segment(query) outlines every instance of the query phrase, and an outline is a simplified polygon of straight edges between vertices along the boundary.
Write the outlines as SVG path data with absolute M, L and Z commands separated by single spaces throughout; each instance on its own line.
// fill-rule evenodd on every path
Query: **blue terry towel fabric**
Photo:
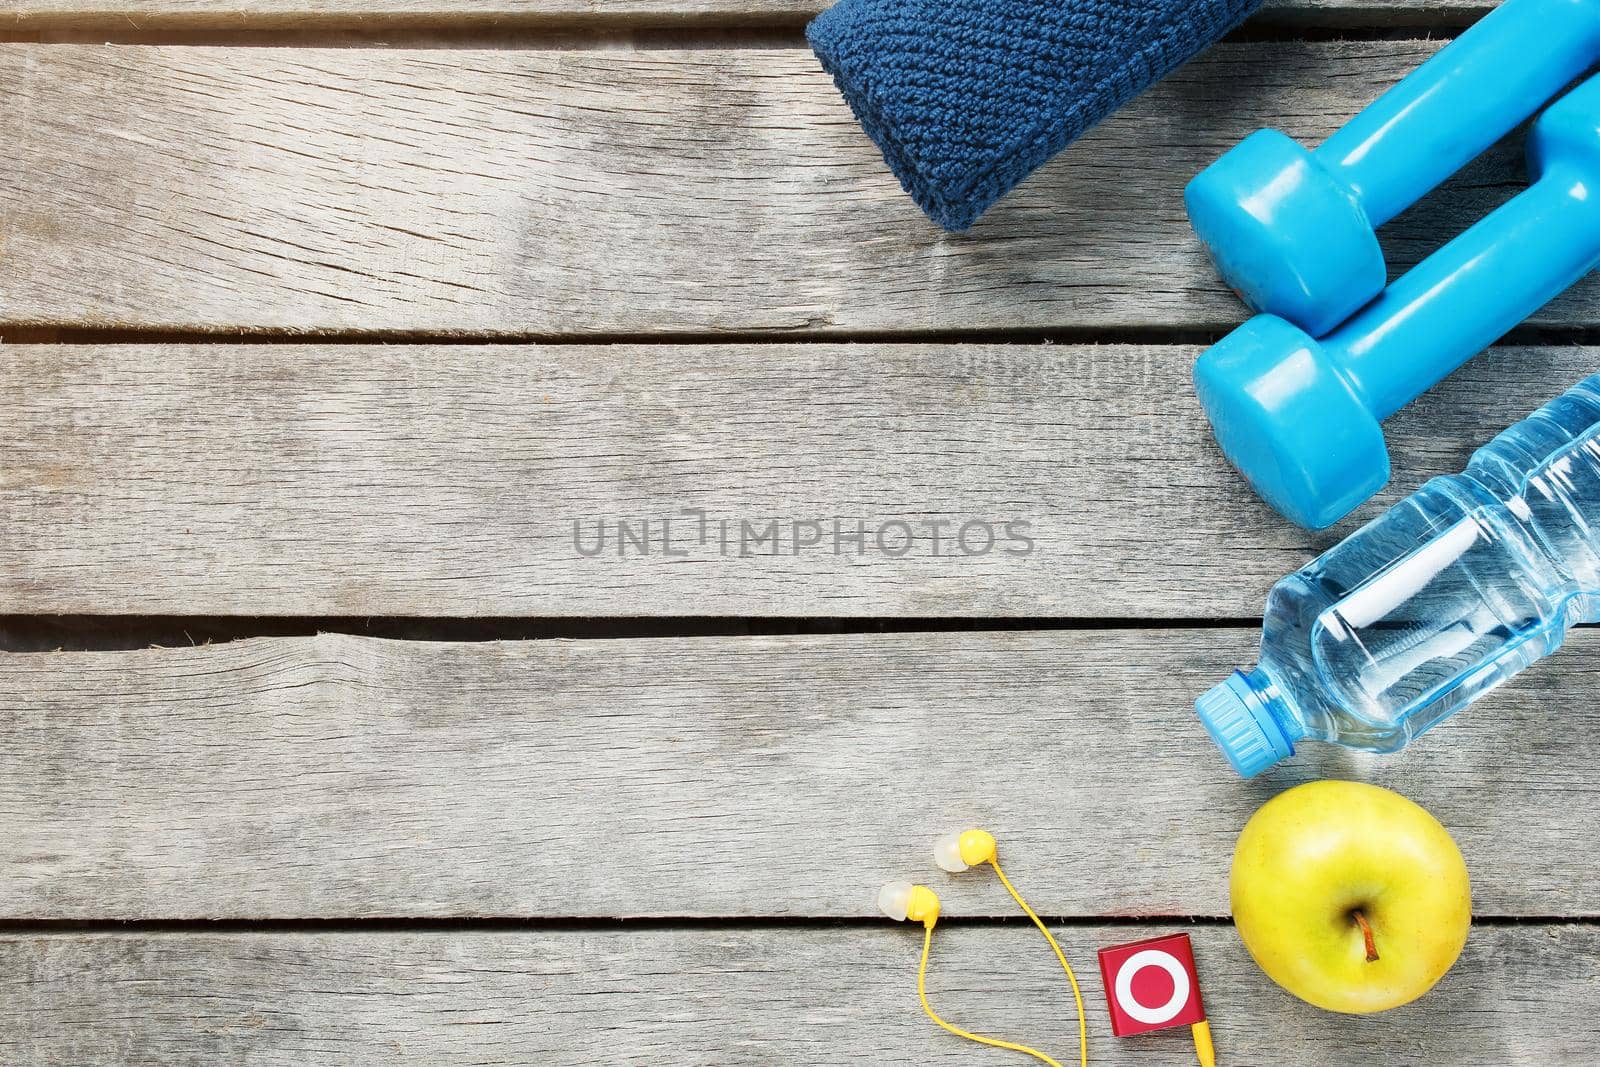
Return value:
M 807 31 L 812 46 L 902 184 L 929 216 L 949 230 L 964 230 L 1017 183 L 1114 110 L 1239 25 L 1261 0 L 843 0 L 814 20 Z

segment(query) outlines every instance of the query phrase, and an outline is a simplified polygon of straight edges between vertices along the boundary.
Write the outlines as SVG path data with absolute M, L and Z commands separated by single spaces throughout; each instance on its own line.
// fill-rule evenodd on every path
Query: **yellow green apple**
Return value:
M 1470 877 L 1459 849 L 1445 827 L 1421 806 L 1394 792 L 1360 782 L 1322 781 L 1296 787 L 1267 802 L 1249 821 L 1237 841 L 1231 876 L 1231 898 L 1236 927 L 1246 947 L 1264 972 L 1287 991 L 1320 1008 L 1343 1013 L 1375 1013 L 1409 1003 L 1430 990 L 1454 964 L 1465 944 L 1471 924 Z

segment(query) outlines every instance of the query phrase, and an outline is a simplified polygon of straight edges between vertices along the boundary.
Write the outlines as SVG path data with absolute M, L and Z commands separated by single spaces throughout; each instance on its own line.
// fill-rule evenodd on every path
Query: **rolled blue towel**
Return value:
M 964 230 L 1015 185 L 1114 110 L 1232 30 L 1256 8 L 1261 0 L 843 0 L 811 22 L 807 34 L 812 46 L 902 184 L 932 219 L 951 230 Z

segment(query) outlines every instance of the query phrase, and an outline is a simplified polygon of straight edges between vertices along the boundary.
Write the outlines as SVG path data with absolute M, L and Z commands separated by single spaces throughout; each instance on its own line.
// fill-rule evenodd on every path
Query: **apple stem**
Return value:
M 1352 910 L 1352 917 L 1361 930 L 1363 935 L 1367 962 L 1377 962 L 1380 958 L 1375 946 L 1374 934 L 1366 917 L 1360 909 Z

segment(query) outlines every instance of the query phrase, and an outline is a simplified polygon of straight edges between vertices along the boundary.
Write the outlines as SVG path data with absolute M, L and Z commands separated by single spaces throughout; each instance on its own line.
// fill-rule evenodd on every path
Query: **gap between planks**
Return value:
M 598 345 L 649 348 L 708 346 L 803 346 L 852 345 L 1025 347 L 1032 346 L 1103 346 L 1207 348 L 1223 339 L 1228 329 L 1140 327 L 1071 328 L 1046 330 L 996 328 L 919 332 L 883 331 L 753 333 L 683 333 L 675 332 L 574 335 L 493 331 L 449 334 L 423 332 L 342 330 L 313 337 L 274 329 L 211 332 L 146 330 L 139 328 L 94 328 L 0 325 L 0 346 L 64 346 L 301 346 L 311 343 L 327 348 L 364 346 L 458 348 L 489 346 L 559 353 L 563 348 L 577 350 Z M 1499 339 L 1494 347 L 1600 348 L 1600 326 L 1575 323 L 1523 323 Z
M 669 639 L 673 638 L 984 632 L 1028 632 L 1215 629 L 1253 628 L 1260 618 L 1146 619 L 957 618 L 793 618 L 662 616 L 639 618 L 344 618 L 149 616 L 80 615 L 0 615 L 0 653 L 124 651 L 158 647 L 177 648 L 215 645 L 258 638 L 305 637 L 333 634 L 400 640 L 465 643 L 493 641 Z
M 0 920 L 0 937 L 86 937 L 90 936 L 179 937 L 201 934 L 248 935 L 340 935 L 595 932 L 623 931 L 634 932 L 692 931 L 710 933 L 734 931 L 881 930 L 885 917 L 753 916 L 674 918 L 637 918 L 626 916 L 594 915 L 568 918 L 489 916 L 479 918 L 373 917 L 242 919 L 88 920 L 72 919 Z M 1057 929 L 1099 929 L 1111 925 L 1132 929 L 1199 928 L 1235 928 L 1232 916 L 1196 915 L 1110 915 L 1089 917 L 1038 913 L 1042 921 Z M 1600 915 L 1558 916 L 1473 914 L 1471 921 L 1474 928 L 1600 927 Z M 1028 929 L 1032 923 L 1022 915 L 941 915 L 939 929 Z
M 466 0 L 446 6 L 433 0 L 156 0 L 146 3 L 93 0 L 13 0 L 0 4 L 0 43 L 218 44 L 320 47 L 548 47 L 551 39 L 566 39 L 568 48 L 625 37 L 640 45 L 668 39 L 683 47 L 722 47 L 744 35 L 783 36 L 794 42 L 807 22 L 828 5 L 824 0 L 608 0 L 602 4 L 573 0 Z M 1457 31 L 1493 9 L 1491 0 L 1269 0 L 1234 39 L 1260 39 L 1292 33 L 1304 39 L 1324 34 L 1368 35 Z
M 71 616 L 0 616 L 0 653 L 88 652 L 208 646 L 261 638 L 304 637 L 331 634 L 401 640 L 456 643 L 559 640 L 638 640 L 707 637 L 756 637 L 872 634 L 1255 629 L 1261 618 L 1158 619 L 938 618 L 791 618 L 663 616 L 633 619 L 362 618 Z

